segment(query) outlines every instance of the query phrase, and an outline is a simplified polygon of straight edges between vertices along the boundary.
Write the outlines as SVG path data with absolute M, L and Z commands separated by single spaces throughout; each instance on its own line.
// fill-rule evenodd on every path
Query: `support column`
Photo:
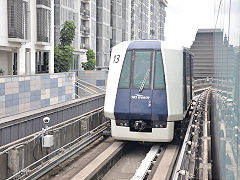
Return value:
M 35 55 L 36 51 L 35 48 L 31 48 L 30 51 L 30 74 L 36 74 L 36 62 Z
M 18 74 L 16 75 L 25 75 L 25 47 L 21 46 L 17 51 L 17 72 Z
M 9 174 L 7 175 L 11 176 L 24 168 L 24 146 L 19 146 L 21 147 L 18 147 L 9 151 L 8 154 L 8 166 Z
M 54 73 L 54 50 L 50 51 L 49 52 L 49 72 L 50 74 Z
M 51 8 L 52 6 L 51 15 L 51 28 L 50 28 L 51 30 L 50 35 L 51 33 L 50 39 L 50 43 L 52 44 L 50 48 L 49 57 L 49 72 L 50 74 L 54 73 L 54 1 L 51 1 Z

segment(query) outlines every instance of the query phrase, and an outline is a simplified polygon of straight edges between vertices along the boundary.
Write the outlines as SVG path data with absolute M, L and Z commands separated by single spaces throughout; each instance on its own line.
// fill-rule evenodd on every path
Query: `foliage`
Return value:
M 74 48 L 71 46 L 66 46 L 60 47 L 62 46 L 56 46 L 54 52 L 55 50 L 54 59 L 55 60 L 54 69 L 55 73 L 62 72 L 68 72 L 70 69 L 73 59 L 73 54 Z
M 94 59 L 95 59 L 95 54 L 93 50 L 91 49 L 90 49 L 86 52 L 87 60 Z
M 86 62 L 82 62 L 82 66 L 84 70 L 94 70 L 95 68 L 96 60 L 94 59 L 90 59 Z
M 86 70 L 94 70 L 95 68 L 96 62 L 95 58 L 95 54 L 93 50 L 89 49 L 86 53 L 87 58 L 87 62 L 83 62 L 82 65 L 83 69 Z
M 71 45 L 75 35 L 75 28 L 76 28 L 73 22 L 71 21 L 66 21 L 64 24 L 64 26 L 60 33 L 60 45 L 56 46 L 54 50 L 54 70 L 56 73 L 61 72 L 68 72 L 70 69 L 73 59 L 73 53 L 74 49 Z
M 60 32 L 60 45 L 63 46 L 70 46 L 75 36 L 75 30 L 76 28 L 73 21 L 65 21 L 64 25 Z

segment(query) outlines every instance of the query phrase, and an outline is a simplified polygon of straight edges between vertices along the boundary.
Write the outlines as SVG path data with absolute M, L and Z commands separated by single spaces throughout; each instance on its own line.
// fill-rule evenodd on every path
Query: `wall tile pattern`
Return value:
M 71 72 L 67 73 L 45 74 L 38 75 L 22 76 L 0 77 L 0 118 L 24 112 L 49 106 L 55 104 L 71 100 L 75 98 L 75 74 Z

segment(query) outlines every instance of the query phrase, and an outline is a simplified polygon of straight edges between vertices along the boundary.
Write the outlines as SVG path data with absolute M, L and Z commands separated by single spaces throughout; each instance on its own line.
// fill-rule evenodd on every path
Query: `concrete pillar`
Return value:
M 49 72 L 50 74 L 54 73 L 54 50 L 50 51 L 49 52 Z
M 26 49 L 25 56 L 25 62 L 26 60 L 25 65 L 25 74 L 28 75 L 30 74 L 31 60 L 30 53 L 30 49 Z
M 8 172 L 8 166 L 7 168 L 8 160 L 8 155 L 7 154 L 3 154 L 1 155 L 0 156 L 0 180 L 2 180 L 7 179 L 8 175 L 7 176 Z
M 51 1 L 51 8 L 52 6 L 51 15 L 51 28 L 50 28 L 51 30 L 50 35 L 51 33 L 50 39 L 50 43 L 53 45 L 50 47 L 49 58 L 49 72 L 50 74 L 54 73 L 54 1 Z
M 30 63 L 31 61 L 30 66 L 30 74 L 35 74 L 36 72 L 36 62 L 35 55 L 36 51 L 35 48 L 31 48 L 30 53 Z
M 151 3 L 153 2 L 149 1 L 148 4 L 148 8 L 147 6 L 148 12 L 148 17 L 147 15 L 148 20 L 147 31 L 147 39 L 150 39 L 150 33 L 151 35 L 150 30 L 151 14 Z
M 18 75 L 25 75 L 25 47 L 21 46 L 17 51 L 17 69 Z
M 11 176 L 19 171 L 24 168 L 24 146 L 20 146 L 16 148 L 9 151 L 8 154 L 8 166 L 9 172 L 8 176 Z

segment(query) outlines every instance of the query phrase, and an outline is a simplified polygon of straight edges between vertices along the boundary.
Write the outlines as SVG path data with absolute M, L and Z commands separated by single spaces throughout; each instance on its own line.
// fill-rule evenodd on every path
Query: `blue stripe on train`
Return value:
M 134 41 L 133 43 L 132 41 L 128 47 L 128 50 L 145 49 L 148 49 L 161 50 L 161 42 L 159 41 Z
M 143 90 L 143 92 L 139 95 L 143 95 L 143 97 L 147 97 L 147 93 L 151 97 L 150 99 L 144 98 L 136 99 L 135 97 L 131 97 L 136 94 L 135 91 L 137 90 L 125 89 L 118 89 L 115 103 L 114 112 L 115 118 L 118 120 L 128 120 L 132 119 L 147 120 L 154 120 L 167 121 L 168 114 L 167 103 L 167 97 L 166 90 Z M 149 112 L 148 101 L 151 100 L 151 105 L 150 110 Z M 141 111 L 136 111 L 139 110 Z

